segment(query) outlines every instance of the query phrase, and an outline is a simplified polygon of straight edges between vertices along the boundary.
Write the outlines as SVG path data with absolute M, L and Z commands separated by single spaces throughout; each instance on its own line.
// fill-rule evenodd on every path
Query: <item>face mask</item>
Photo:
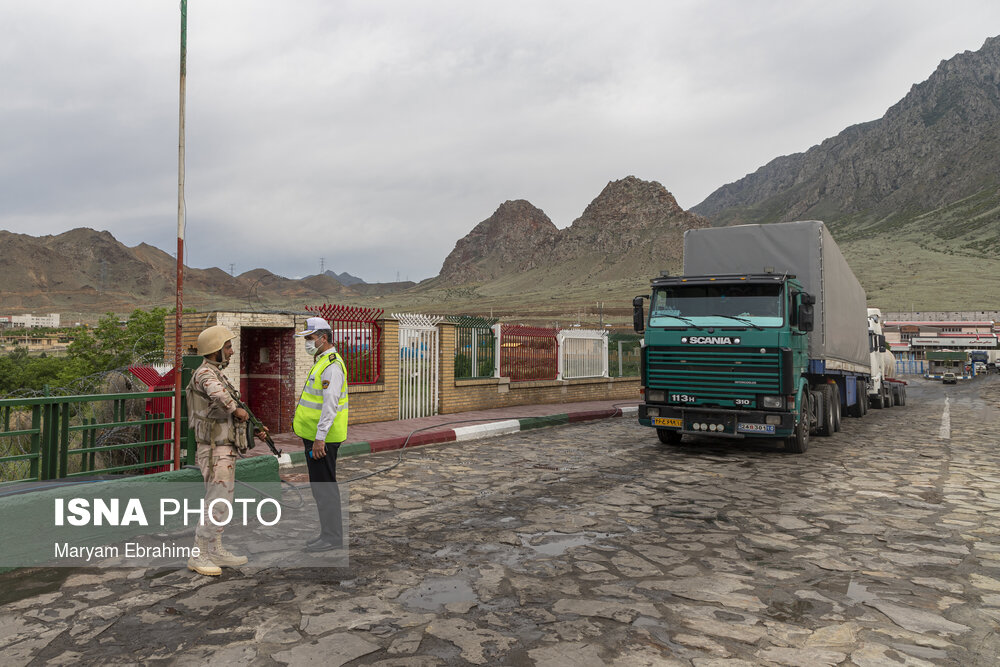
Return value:
M 317 348 L 313 340 L 305 340 L 304 343 L 306 352 L 311 356 L 315 356 L 316 352 L 317 352 Z

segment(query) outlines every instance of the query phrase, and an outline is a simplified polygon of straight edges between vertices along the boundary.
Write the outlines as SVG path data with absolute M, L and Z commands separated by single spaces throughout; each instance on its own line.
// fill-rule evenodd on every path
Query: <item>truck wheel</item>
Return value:
M 895 393 L 891 385 L 883 385 L 884 399 L 884 403 L 886 408 L 892 408 L 895 404 Z
M 894 398 L 894 404 L 897 406 L 901 406 L 905 405 L 904 386 L 895 384 L 892 386 Z
M 885 406 L 884 395 L 884 391 L 880 391 L 878 394 L 871 397 L 870 406 L 876 409 L 883 409 Z
M 671 445 L 680 445 L 682 438 L 682 434 L 678 431 L 667 429 L 656 429 L 657 435 L 661 443 Z
M 821 423 L 818 424 L 817 432 L 819 436 L 828 437 L 834 435 L 834 414 L 832 397 L 828 386 L 824 386 L 817 394 L 818 402 L 817 407 L 818 417 L 821 417 Z
M 803 453 L 808 449 L 809 439 L 809 416 L 808 399 L 804 397 L 803 404 L 800 408 L 797 424 L 793 434 L 786 441 L 785 446 L 786 450 L 792 453 Z
M 848 413 L 851 417 L 860 418 L 864 416 L 868 399 L 865 384 L 863 380 L 855 379 L 856 397 L 856 401 L 854 405 L 848 406 Z
M 862 417 L 866 415 L 869 409 L 869 402 L 867 396 L 867 382 L 862 379 L 861 384 L 860 396 L 864 396 L 864 400 L 860 400 L 861 412 Z
M 839 388 L 835 385 L 829 385 L 832 401 L 834 416 L 833 420 L 834 432 L 838 432 L 841 430 L 842 414 L 842 407 L 840 399 L 840 393 Z
M 899 388 L 899 398 L 898 405 L 902 406 L 906 406 L 906 386 L 902 384 Z

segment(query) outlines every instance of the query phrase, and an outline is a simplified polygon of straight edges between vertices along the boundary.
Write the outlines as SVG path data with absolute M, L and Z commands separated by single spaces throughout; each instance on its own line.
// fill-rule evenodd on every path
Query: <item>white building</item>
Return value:
M 10 316 L 10 322 L 13 327 L 33 328 L 56 328 L 60 326 L 60 315 L 57 313 L 51 313 L 46 316 L 36 316 L 32 314 Z

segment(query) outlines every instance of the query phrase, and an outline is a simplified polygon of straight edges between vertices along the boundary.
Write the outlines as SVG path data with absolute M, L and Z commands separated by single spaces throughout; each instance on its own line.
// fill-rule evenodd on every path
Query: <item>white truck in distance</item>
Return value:
M 868 397 L 870 406 L 879 409 L 896 405 L 905 405 L 906 397 L 905 393 L 906 383 L 895 379 L 895 357 L 888 351 L 882 327 L 882 315 L 879 308 L 867 308 L 870 355 L 871 376 L 868 388 Z

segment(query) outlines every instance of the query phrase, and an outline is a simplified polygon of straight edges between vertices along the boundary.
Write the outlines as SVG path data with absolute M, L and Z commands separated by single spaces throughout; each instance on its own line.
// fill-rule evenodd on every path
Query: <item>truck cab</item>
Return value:
M 811 423 L 808 415 L 809 387 L 805 377 L 809 362 L 807 333 L 812 330 L 814 297 L 803 290 L 801 283 L 791 274 L 761 273 L 660 277 L 652 281 L 648 319 L 642 312 L 644 296 L 633 301 L 635 329 L 644 333 L 641 374 L 645 400 L 639 407 L 639 423 L 656 428 L 661 442 L 677 444 L 683 434 L 708 435 L 726 438 L 765 437 L 784 438 L 804 449 Z

